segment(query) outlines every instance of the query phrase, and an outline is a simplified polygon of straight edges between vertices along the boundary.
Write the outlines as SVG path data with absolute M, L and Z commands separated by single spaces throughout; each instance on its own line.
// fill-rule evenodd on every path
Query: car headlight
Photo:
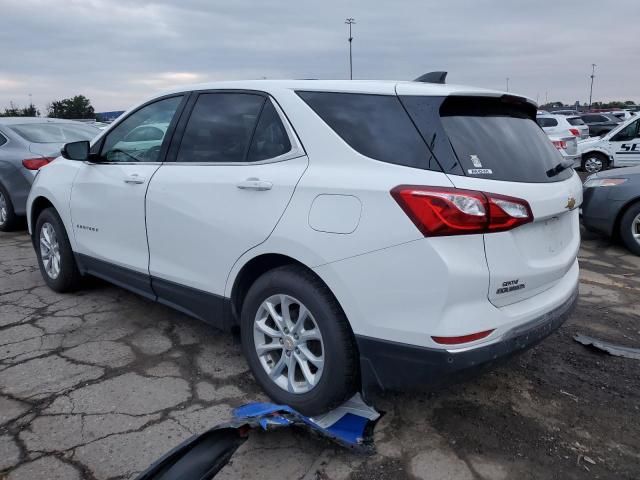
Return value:
M 601 187 L 607 187 L 619 185 L 624 183 L 628 180 L 625 178 L 600 178 L 596 177 L 592 178 L 590 177 L 584 182 L 583 186 L 584 188 Z

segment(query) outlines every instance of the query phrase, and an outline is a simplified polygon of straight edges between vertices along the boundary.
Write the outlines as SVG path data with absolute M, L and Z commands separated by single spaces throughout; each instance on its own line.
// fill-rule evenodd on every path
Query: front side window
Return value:
M 616 134 L 612 140 L 615 141 L 628 141 L 637 138 L 640 134 L 638 130 L 640 125 L 640 120 L 636 120 L 625 127 Z
M 176 158 L 176 162 L 235 163 L 246 161 L 247 155 L 259 115 L 265 102 L 265 97 L 261 95 L 248 93 L 222 93 L 204 93 L 199 95 L 185 129 Z
M 130 115 L 107 134 L 101 150 L 102 161 L 123 163 L 134 162 L 160 162 L 160 152 L 169 126 L 183 98 L 182 95 L 163 99 L 145 106 Z

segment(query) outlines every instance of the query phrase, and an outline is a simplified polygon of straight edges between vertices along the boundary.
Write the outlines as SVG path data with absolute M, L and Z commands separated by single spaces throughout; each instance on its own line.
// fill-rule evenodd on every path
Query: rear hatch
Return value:
M 526 299 L 550 288 L 562 278 L 574 264 L 579 246 L 578 208 L 582 199 L 581 182 L 572 168 L 557 168 L 564 160 L 535 121 L 535 107 L 522 99 L 510 96 L 494 97 L 455 96 L 435 98 L 412 95 L 403 96 L 402 86 L 398 85 L 398 92 L 405 106 L 424 137 L 430 139 L 445 135 L 449 140 L 451 158 L 444 158 L 441 151 L 438 160 L 456 188 L 472 190 L 513 197 L 527 201 L 534 219 L 511 230 L 484 234 L 485 254 L 490 276 L 488 298 L 495 306 L 504 306 Z M 427 123 L 425 113 L 429 111 L 440 116 L 439 123 L 433 118 Z M 446 170 L 453 163 L 463 171 Z M 439 101 L 439 109 L 434 108 L 434 101 Z

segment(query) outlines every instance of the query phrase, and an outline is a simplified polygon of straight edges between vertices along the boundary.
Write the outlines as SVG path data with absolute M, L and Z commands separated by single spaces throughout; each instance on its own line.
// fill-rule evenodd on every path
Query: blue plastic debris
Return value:
M 288 406 L 269 403 L 253 403 L 242 406 L 234 410 L 232 419 L 228 422 L 214 427 L 199 435 L 192 437 L 167 453 L 144 472 L 138 476 L 136 480 L 204 480 L 213 478 L 229 461 L 234 452 L 247 438 L 251 430 L 258 428 L 267 431 L 295 426 L 304 428 L 336 442 L 348 448 L 364 453 L 372 453 L 374 449 L 371 435 L 375 421 L 381 416 L 376 410 L 365 404 L 360 395 L 356 395 L 336 409 L 318 417 L 307 417 Z

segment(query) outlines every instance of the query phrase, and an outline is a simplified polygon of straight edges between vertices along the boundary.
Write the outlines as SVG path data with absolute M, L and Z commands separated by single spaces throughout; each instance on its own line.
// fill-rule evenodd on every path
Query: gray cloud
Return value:
M 345 17 L 355 16 L 354 71 L 355 78 L 410 79 L 432 69 L 448 70 L 450 82 L 504 89 L 506 76 L 510 78 L 511 90 L 534 98 L 571 102 L 587 100 L 591 62 L 598 64 L 594 95 L 595 100 L 628 99 L 639 101 L 637 47 L 640 1 L 620 0 L 606 4 L 592 0 L 539 1 L 521 0 L 413 0 L 389 2 L 359 0 L 310 2 L 238 0 L 224 2 L 204 0 L 0 0 L 2 60 L 0 68 L 0 107 L 12 101 L 25 105 L 31 92 L 35 103 L 42 107 L 52 100 L 80 93 L 90 97 L 97 110 L 122 109 L 171 85 L 210 80 L 250 78 L 346 78 L 348 65 Z

